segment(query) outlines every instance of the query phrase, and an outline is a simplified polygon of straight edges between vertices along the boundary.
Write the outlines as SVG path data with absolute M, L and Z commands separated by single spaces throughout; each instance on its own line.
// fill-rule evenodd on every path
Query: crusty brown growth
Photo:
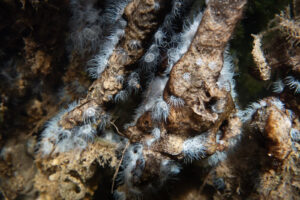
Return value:
M 287 35 L 291 42 L 296 42 L 294 43 L 299 44 L 300 42 L 300 28 L 299 19 L 294 19 L 296 20 L 290 19 L 286 16 L 288 15 L 284 15 L 283 12 L 281 15 L 275 16 L 278 18 L 279 22 L 280 30 Z
M 211 129 L 211 143 L 215 144 L 215 133 L 221 124 L 232 112 L 234 107 L 232 99 L 229 92 L 218 88 L 217 84 L 217 80 L 223 65 L 223 51 L 233 31 L 235 25 L 241 17 L 243 7 L 247 1 L 211 1 L 204 13 L 203 18 L 196 35 L 188 51 L 174 67 L 171 72 L 169 81 L 164 92 L 164 100 L 167 101 L 170 96 L 173 95 L 184 100 L 185 104 L 181 107 L 170 107 L 170 112 L 166 123 L 161 125 L 167 132 L 161 142 L 154 145 L 154 149 L 173 155 L 178 155 L 182 149 L 182 144 L 185 139 L 192 136 L 196 133 L 200 133 Z M 137 128 L 129 128 L 126 134 L 136 142 L 137 135 L 143 135 L 145 130 L 151 131 L 149 111 L 138 119 Z M 210 107 L 217 101 L 223 101 L 223 111 L 219 114 L 212 111 Z M 188 72 L 191 74 L 191 81 L 187 82 L 182 77 L 183 74 Z M 203 62 L 203 66 L 197 66 L 196 62 L 200 57 Z M 212 153 L 216 150 L 215 145 L 207 145 L 213 148 Z M 213 70 L 208 65 L 213 62 Z M 172 152 L 166 146 L 172 146 Z M 173 149 L 177 147 L 180 149 Z
M 223 53 L 225 46 L 229 39 L 236 23 L 240 19 L 245 1 L 211 1 L 205 12 L 197 33 L 188 51 L 173 68 L 170 75 L 170 79 L 165 90 L 164 99 L 168 99 L 171 94 L 184 100 L 185 106 L 181 109 L 171 109 L 167 127 L 175 126 L 181 122 L 188 122 L 185 124 L 180 124 L 180 129 L 183 133 L 190 129 L 197 132 L 203 132 L 213 127 L 217 129 L 225 118 L 227 118 L 233 108 L 233 102 L 230 94 L 226 91 L 218 88 L 217 84 L 217 80 L 223 65 Z M 223 111 L 219 114 L 211 110 L 211 106 L 219 101 L 223 101 Z M 185 73 L 191 73 L 191 81 L 185 81 L 181 75 Z M 200 66 L 196 64 L 200 58 L 203 64 Z
M 254 130 L 258 131 L 265 139 L 266 148 L 268 151 L 268 156 L 273 158 L 279 161 L 283 161 L 288 156 L 291 151 L 291 145 L 290 132 L 292 124 L 287 114 L 280 110 L 275 106 L 273 104 L 269 104 L 268 107 L 264 107 L 258 110 L 254 116 L 250 126 L 254 128 Z M 271 98 L 266 99 L 267 103 L 273 99 Z
M 151 122 L 151 111 L 146 112 L 137 120 L 137 124 L 128 128 L 125 133 L 132 143 L 137 142 L 144 144 L 145 147 L 144 154 L 151 152 L 150 155 L 155 154 L 156 163 L 163 159 L 166 156 L 172 159 L 181 160 L 185 156 L 183 152 L 185 139 L 201 135 L 205 138 L 204 147 L 206 156 L 213 154 L 217 150 L 216 133 L 224 120 L 228 119 L 230 115 L 234 110 L 234 104 L 230 92 L 218 87 L 217 83 L 219 75 L 223 65 L 223 52 L 236 24 L 241 17 L 243 8 L 246 2 L 245 0 L 220 1 L 210 1 L 205 11 L 196 35 L 187 53 L 176 63 L 171 72 L 169 81 L 164 91 L 163 99 L 167 102 L 171 95 L 180 98 L 185 101 L 183 106 L 174 106 L 170 105 L 169 115 L 166 122 Z M 161 132 L 160 138 L 148 147 L 149 132 L 158 125 Z M 226 125 L 227 129 L 226 137 L 222 138 L 226 141 L 235 134 L 228 133 L 236 124 L 232 118 L 231 120 L 232 124 Z M 151 156 L 145 156 L 145 167 L 154 162 Z M 191 80 L 189 83 L 181 77 L 185 73 L 191 73 Z M 217 113 L 210 107 L 217 103 L 221 111 Z M 156 176 L 155 173 L 150 176 L 148 174 L 141 177 L 151 179 Z M 199 58 L 203 61 L 204 65 L 198 66 L 196 63 Z M 153 164 L 152 167 L 158 167 L 153 171 L 160 171 L 159 165 Z M 218 149 L 225 149 L 227 145 L 223 142 L 223 147 Z
M 257 110 L 247 128 L 243 130 L 243 134 L 241 139 L 235 150 L 227 153 L 226 159 L 214 167 L 209 169 L 202 177 L 206 177 L 197 187 L 193 184 L 181 199 L 191 199 L 188 194 L 193 193 L 193 185 L 196 190 L 198 195 L 207 195 L 206 199 L 226 199 L 230 198 L 237 199 L 244 199 L 245 197 L 253 199 L 296 199 L 299 195 L 299 181 L 300 171 L 296 164 L 299 163 L 299 143 L 291 143 L 289 134 L 291 127 L 291 120 L 288 111 L 282 107 L 277 107 L 275 103 L 275 98 L 269 97 L 262 100 L 261 108 Z M 230 120 L 224 128 L 222 125 L 221 129 L 228 130 L 233 130 L 233 124 L 238 124 L 234 116 Z M 293 128 L 299 129 L 299 125 L 296 121 L 293 124 Z M 196 176 L 197 172 L 191 176 Z
M 93 82 L 88 91 L 86 98 L 80 101 L 79 105 L 70 112 L 64 115 L 60 123 L 60 125 L 65 128 L 69 129 L 83 122 L 83 113 L 87 108 L 92 107 L 98 109 L 106 102 L 112 100 L 113 96 L 119 92 L 123 87 L 122 83 L 116 79 L 119 76 L 125 76 L 130 72 L 125 67 L 138 61 L 145 51 L 145 39 L 149 37 L 158 26 L 159 17 L 164 8 L 166 1 L 142 0 L 133 0 L 125 9 L 124 14 L 128 24 L 125 30 L 124 38 L 121 39 L 112 54 L 109 60 L 107 69 L 103 72 L 99 78 Z M 137 43 L 137 48 L 131 48 L 131 44 L 133 41 Z M 155 3 L 160 3 L 160 9 L 155 9 Z
M 262 80 L 269 80 L 271 77 L 271 70 L 273 71 L 279 68 L 286 73 L 288 71 L 287 68 L 292 70 L 293 74 L 298 75 L 300 74 L 300 67 L 299 63 L 300 59 L 299 55 L 300 49 L 300 28 L 299 13 L 296 8 L 299 3 L 297 0 L 291 7 L 287 8 L 285 12 L 281 12 L 281 15 L 276 15 L 274 19 L 270 21 L 269 28 L 265 30 L 257 35 L 253 35 L 254 38 L 252 54 L 255 62 L 259 78 Z M 290 9 L 293 7 L 294 11 Z
M 271 75 L 271 69 L 269 65 L 266 60 L 265 56 L 263 52 L 262 45 L 262 36 L 260 35 L 252 35 L 254 39 L 253 44 L 252 54 L 255 62 L 256 64 L 258 74 L 260 79 L 265 81 L 270 79 Z
M 103 167 L 108 166 L 115 167 L 117 163 L 117 159 L 115 155 L 116 146 L 101 140 L 97 140 L 96 142 L 90 145 L 88 150 L 82 152 L 75 150 L 66 153 L 44 158 L 41 157 L 36 160 L 36 163 L 38 170 L 34 178 L 35 182 L 34 187 L 39 191 L 41 196 L 47 199 L 67 199 L 71 200 L 87 198 L 91 198 L 97 188 L 97 181 L 93 180 L 98 177 L 94 174 L 98 173 L 97 168 L 99 165 Z
M 33 180 L 37 170 L 36 165 L 35 167 L 33 158 L 34 154 L 34 146 L 35 142 L 34 137 L 27 141 L 24 136 L 20 135 L 22 136 L 17 138 L 15 137 L 7 140 L 5 146 L 3 146 L 1 150 L 0 167 L 0 187 L 1 191 L 5 198 L 10 199 L 15 199 L 22 195 L 28 195 L 29 198 L 34 198 L 33 191 L 34 180 Z
M 241 134 L 242 124 L 241 120 L 233 114 L 225 121 L 224 126 L 223 125 L 219 128 L 222 132 L 222 134 L 219 139 L 220 139 L 218 146 L 218 151 L 223 151 L 227 149 L 230 145 L 230 139 L 234 138 L 236 136 Z
M 239 97 L 234 95 L 234 72 L 246 72 L 238 68 L 239 58 L 249 51 L 248 46 L 239 52 L 246 35 L 254 30 L 246 15 L 241 28 L 245 33 L 237 32 L 237 39 L 230 51 L 238 53 L 227 57 L 225 47 L 233 33 L 234 27 L 241 15 L 246 0 L 61 0 L 48 1 L 26 0 L 14 1 L 0 1 L 0 165 L 0 199 L 73 199 L 111 199 L 114 191 L 117 199 L 182 199 L 186 200 L 207 199 L 298 199 L 300 188 L 299 146 L 300 115 L 299 86 L 300 75 L 299 10 L 300 0 L 294 0 L 289 9 L 274 18 L 264 32 L 257 33 L 254 46 L 255 61 L 261 64 L 258 68 L 260 79 L 276 81 L 278 98 L 267 97 L 243 110 L 246 103 L 238 100 L 246 100 L 243 85 L 250 86 L 246 90 L 256 91 L 251 81 L 238 79 Z M 109 51 L 104 58 L 110 64 L 95 73 L 95 68 L 88 69 L 95 80 L 90 79 L 86 70 L 87 60 L 92 65 L 101 60 L 90 60 L 95 53 L 104 51 L 106 46 Z M 263 20 L 269 17 L 257 15 L 262 11 L 256 6 L 257 0 L 249 6 L 256 19 Z M 58 113 L 58 108 L 74 100 L 81 100 Z M 273 14 L 283 2 L 269 10 Z M 127 101 L 118 97 L 126 91 Z M 262 82 L 265 86 L 272 83 Z
M 265 128 L 266 136 L 267 139 L 269 144 L 269 148 L 270 156 L 273 156 L 280 160 L 282 160 L 286 158 L 290 152 L 291 150 L 291 144 L 290 135 L 289 135 L 291 127 L 291 123 L 287 116 L 284 116 L 278 112 L 274 111 L 271 111 Z

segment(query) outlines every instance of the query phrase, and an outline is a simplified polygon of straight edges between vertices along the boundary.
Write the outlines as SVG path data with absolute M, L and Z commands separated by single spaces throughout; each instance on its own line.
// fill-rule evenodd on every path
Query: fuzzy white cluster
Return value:
M 290 132 L 291 139 L 296 142 L 299 142 L 300 140 L 300 131 L 298 129 L 292 128 Z
M 98 7 L 96 0 L 89 0 L 85 1 L 75 0 L 70 1 L 72 16 L 69 24 L 71 31 L 70 37 L 72 42 L 72 48 L 80 53 L 91 52 L 93 53 L 95 50 L 99 49 L 100 45 L 108 39 L 111 32 L 115 32 L 118 28 L 119 23 L 116 27 L 116 22 L 120 20 L 122 14 L 124 9 L 128 2 L 128 0 L 113 0 L 106 4 L 103 9 Z
M 281 79 L 279 79 L 273 83 L 273 92 L 278 93 L 279 93 L 283 92 L 285 85 Z
M 230 91 L 232 97 L 235 101 L 237 95 L 235 91 L 235 87 L 234 72 L 234 66 L 232 60 L 232 58 L 228 51 L 228 46 L 224 52 L 224 60 L 223 67 L 221 71 L 218 79 L 217 84 L 219 88 L 223 88 L 227 91 L 229 92 Z
M 116 133 L 111 130 L 104 130 L 102 134 L 99 137 L 104 140 L 109 142 L 112 143 L 120 145 L 124 145 L 122 144 L 122 140 L 121 136 L 120 136 Z
M 99 113 L 97 108 L 91 107 L 90 107 L 86 109 L 83 114 L 83 119 L 85 124 L 90 124 L 95 123 L 97 118 L 98 118 L 98 113 Z
M 133 92 L 137 93 L 140 88 L 140 80 L 139 76 L 137 72 L 133 72 L 129 75 L 127 83 L 128 90 L 130 93 Z
M 162 160 L 161 165 L 161 166 L 160 170 L 163 175 L 169 174 L 173 174 L 172 175 L 180 173 L 181 168 L 178 163 L 173 162 L 175 161 L 167 160 Z
M 141 48 L 141 42 L 138 40 L 131 40 L 129 44 L 129 48 L 132 50 L 137 50 Z
M 116 78 L 117 81 L 121 84 L 123 84 L 124 80 L 124 76 L 120 75 L 119 74 Z
M 285 79 L 286 85 L 289 86 L 289 87 L 292 91 L 293 89 L 295 94 L 299 94 L 300 92 L 300 81 L 298 80 L 292 76 L 287 76 Z
M 114 98 L 115 102 L 125 101 L 128 97 L 128 92 L 126 90 L 122 90 L 120 91 L 116 94 Z
M 115 102 L 119 102 L 127 100 L 129 95 L 134 92 L 135 93 L 137 93 L 140 88 L 140 80 L 139 75 L 138 73 L 134 71 L 128 76 L 127 83 L 127 87 L 124 89 L 120 91 L 115 95 L 114 100 Z M 124 77 L 122 76 L 117 76 L 116 78 L 119 83 L 123 84 L 124 80 Z
M 155 43 L 159 46 L 161 45 L 166 37 L 164 32 L 163 32 L 162 28 L 157 29 L 159 30 L 154 34 Z
M 183 28 L 183 32 L 176 36 L 172 37 L 173 43 L 177 44 L 177 46 L 172 48 L 168 49 L 167 53 L 168 57 L 168 65 L 166 71 L 167 75 L 169 73 L 174 65 L 187 51 L 195 35 L 202 18 L 202 12 L 201 12 L 196 15 L 196 16 L 191 23 L 188 19 L 185 23 Z
M 162 99 L 164 98 L 161 98 L 157 99 L 153 106 L 151 111 L 152 111 L 151 115 L 153 120 L 158 121 L 166 121 L 167 118 L 169 114 L 169 105 Z
M 140 144 L 133 144 L 127 150 L 123 160 L 122 166 L 122 170 L 119 175 L 121 175 L 119 177 L 120 181 L 124 183 L 130 192 L 131 193 L 136 194 L 140 194 L 140 190 L 133 185 L 133 179 L 137 180 L 138 179 L 139 179 L 142 174 L 144 168 L 145 162 L 143 155 L 143 146 Z
M 202 59 L 200 58 L 199 57 L 196 61 L 196 65 L 200 67 L 204 65 L 204 63 Z
M 216 151 L 216 152 L 207 159 L 208 164 L 211 166 L 215 166 L 220 162 L 224 161 L 227 157 L 227 153 L 225 152 Z
M 68 151 L 72 149 L 78 149 L 82 150 L 82 149 L 86 148 L 88 142 L 93 141 L 96 133 L 96 129 L 90 124 L 85 124 L 81 126 L 73 128 L 74 129 L 67 130 L 59 126 L 58 122 L 64 114 L 70 111 L 76 107 L 77 103 L 71 103 L 67 109 L 63 109 L 60 113 L 49 121 L 46 125 L 46 127 L 42 134 L 42 138 L 40 142 L 40 146 L 39 151 L 44 155 L 48 155 L 52 153 L 63 152 Z M 86 115 L 88 115 L 88 119 L 94 118 L 96 112 L 92 109 L 88 109 Z
M 176 107 L 184 105 L 184 101 L 178 97 L 170 96 L 168 100 L 164 101 L 163 96 L 163 92 L 168 78 L 168 74 L 173 66 L 188 49 L 195 34 L 202 17 L 202 13 L 198 11 L 193 20 L 191 20 L 189 16 L 185 21 L 182 33 L 177 33 L 175 24 L 178 23 L 177 18 L 182 18 L 185 14 L 186 8 L 192 5 L 193 1 L 189 0 L 185 1 L 179 0 L 173 0 L 172 5 L 171 12 L 167 14 L 163 22 L 154 35 L 153 39 L 153 43 L 148 49 L 141 60 L 141 68 L 150 80 L 147 90 L 144 94 L 144 100 L 139 108 L 138 108 L 133 122 L 124 126 L 126 127 L 134 124 L 141 115 L 147 111 L 151 111 L 152 119 L 157 122 L 166 120 L 169 114 L 169 107 L 172 106 Z M 168 59 L 168 69 L 164 75 L 156 76 L 154 75 L 158 65 L 161 61 L 162 58 L 160 57 L 162 52 L 167 53 Z M 190 73 L 184 74 L 186 80 L 190 80 L 191 76 Z M 156 140 L 152 138 L 152 139 L 148 141 L 149 145 Z M 129 81 L 127 86 L 131 85 Z M 135 83 L 138 81 L 131 81 Z
M 175 107 L 180 107 L 184 105 L 184 100 L 180 98 L 176 97 L 172 95 L 171 95 L 168 100 L 168 104 Z
M 158 65 L 160 61 L 160 51 L 159 46 L 155 43 L 148 48 L 146 52 L 143 56 L 140 62 L 141 68 L 144 71 L 151 74 L 152 73 L 154 73 L 157 68 Z
M 146 141 L 147 146 L 151 146 L 153 142 L 154 142 L 160 139 L 160 133 L 161 135 L 160 130 L 159 128 L 154 128 L 151 133 L 152 138 L 151 138 Z
M 152 135 L 155 139 L 159 139 L 161 134 L 160 129 L 158 128 L 154 128 L 151 133 Z
M 215 70 L 217 66 L 217 64 L 213 61 L 208 63 L 208 67 L 212 70 Z
M 129 124 L 126 124 L 125 127 L 126 128 L 131 125 L 134 125 L 140 116 L 146 112 L 146 111 L 153 110 L 151 109 L 155 106 L 157 99 L 162 99 L 162 97 L 163 91 L 168 80 L 168 78 L 166 77 L 162 77 L 158 76 L 152 80 L 149 84 L 147 89 L 144 93 L 144 99 L 140 106 L 139 107 L 135 112 L 135 116 L 133 122 Z
M 122 15 L 127 4 L 128 4 L 129 0 L 115 0 L 110 2 L 105 8 L 98 19 L 99 21 L 97 25 L 104 31 L 100 34 L 101 38 L 100 41 L 101 45 L 99 45 L 99 50 L 97 54 L 88 63 L 89 68 L 88 69 L 89 74 L 93 78 L 98 78 L 102 73 L 105 69 L 108 64 L 108 61 L 116 46 L 120 38 L 124 36 L 125 33 L 124 30 L 127 23 L 123 18 L 122 20 Z M 116 51 L 120 54 L 120 63 L 125 63 L 127 60 L 127 56 L 126 52 L 120 49 Z
M 106 38 L 105 42 L 103 44 L 102 48 L 94 58 L 88 62 L 89 67 L 90 66 L 88 70 L 89 73 L 92 78 L 98 78 L 102 73 L 105 69 L 108 63 L 108 60 L 113 52 L 114 48 L 118 42 L 120 37 L 124 35 L 124 29 L 126 25 L 126 21 L 124 19 L 123 24 L 121 20 L 119 27 L 113 33 L 113 34 Z
M 180 16 L 180 14 L 182 14 L 183 7 L 184 8 L 182 0 L 172 0 L 172 5 L 171 12 L 166 15 L 164 20 L 161 26 L 155 34 L 154 36 L 155 38 L 155 42 L 157 46 L 165 46 L 166 42 L 165 40 L 167 37 L 165 36 L 169 33 L 171 33 L 174 31 L 173 27 L 174 29 L 173 25 L 176 19 L 176 17 Z M 188 1 L 185 2 L 188 4 Z
M 149 48 L 143 57 L 141 62 L 143 69 L 149 72 L 154 72 L 156 69 L 162 58 L 160 56 L 162 51 L 167 53 L 169 62 L 169 66 L 173 66 L 176 61 L 186 52 L 197 29 L 197 23 L 200 19 L 199 18 L 200 14 L 196 16 L 192 24 L 189 19 L 187 19 L 182 33 L 177 33 L 175 24 L 178 23 L 178 18 L 181 18 L 187 14 L 186 9 L 194 2 L 191 0 L 187 0 L 183 1 L 181 0 L 173 0 L 172 5 L 171 12 L 166 15 L 162 24 L 158 29 L 154 35 L 153 44 Z M 167 74 L 170 72 L 170 67 L 168 67 Z M 171 40 L 168 39 L 171 38 Z
M 283 79 L 285 80 L 278 79 L 277 81 L 273 82 L 273 92 L 277 93 L 281 93 L 285 90 L 284 89 L 286 85 L 290 90 L 294 90 L 294 94 L 299 94 L 300 92 L 300 81 L 295 78 L 296 77 L 290 76 L 288 76 Z
M 100 117 L 100 124 L 99 122 L 98 126 L 100 130 L 104 130 L 106 126 L 111 120 L 111 115 L 109 113 L 104 113 L 106 114 L 102 114 Z
M 182 77 L 185 81 L 189 82 L 191 79 L 191 74 L 187 72 L 183 74 Z
M 103 10 L 98 8 L 97 10 L 95 7 L 96 0 L 89 0 L 82 2 L 78 0 L 71 0 L 70 2 L 72 14 L 72 17 L 69 24 L 71 31 L 70 37 L 72 41 L 73 49 L 77 50 L 78 52 L 83 54 L 85 51 L 90 52 L 95 51 L 98 47 L 100 40 L 100 36 L 102 33 L 102 29 L 99 23 L 100 14 Z
M 267 102 L 263 100 L 258 101 L 260 102 L 255 102 L 250 105 L 244 110 L 239 110 L 237 114 L 238 118 L 239 116 L 242 122 L 246 122 L 250 120 L 255 112 L 259 109 L 267 106 Z M 274 98 L 269 102 L 273 105 L 276 106 L 279 110 L 283 110 L 284 108 L 284 104 L 278 98 Z
M 205 157 L 206 153 L 205 154 L 206 150 L 205 145 L 207 141 L 206 134 L 207 133 L 203 133 L 198 136 L 196 136 L 192 138 L 190 138 L 184 141 L 183 146 L 183 154 L 186 162 L 187 161 L 191 161 L 199 159 Z
M 165 159 L 161 161 L 160 168 L 160 180 L 161 184 L 162 184 L 171 177 L 176 175 L 180 173 L 181 169 L 180 165 L 177 163 L 171 160 L 170 160 Z
M 169 34 L 174 32 L 173 28 L 173 24 L 177 16 L 181 13 L 181 9 L 183 8 L 183 4 L 182 0 L 173 0 L 172 3 L 172 8 L 170 13 L 166 15 L 166 16 L 161 26 L 156 32 L 153 39 L 154 40 L 153 44 L 152 44 L 144 55 L 141 62 L 143 69 L 149 72 L 153 72 L 155 71 L 160 60 L 160 48 L 166 49 L 169 45 L 167 40 L 166 42 L 167 36 L 171 36 Z

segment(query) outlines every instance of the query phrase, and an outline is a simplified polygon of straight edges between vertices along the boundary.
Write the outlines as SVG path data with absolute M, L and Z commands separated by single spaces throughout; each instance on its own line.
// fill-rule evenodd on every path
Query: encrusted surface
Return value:
M 116 0 L 22 1 L 7 0 L 0 3 L 0 169 L 0 199 L 88 199 L 175 199 L 298 199 L 300 195 L 299 148 L 300 137 L 299 106 L 300 76 L 299 69 L 299 0 L 294 0 L 288 8 L 280 13 L 271 6 L 278 8 L 288 5 L 279 1 L 274 6 L 267 1 L 252 1 L 245 7 L 246 0 L 169 0 Z M 265 88 L 266 92 L 257 96 L 256 102 L 241 102 L 246 92 L 235 93 L 235 86 L 240 84 L 255 92 L 257 86 Z M 239 80 L 238 75 L 249 75 L 243 67 L 256 64 L 258 85 L 252 86 L 245 80 Z M 277 13 L 274 18 L 267 11 L 269 26 L 260 27 L 265 19 L 261 15 L 260 6 L 270 5 L 271 14 Z M 257 14 L 256 19 L 263 19 L 253 27 L 251 13 Z M 255 33 L 252 53 L 254 63 L 250 61 L 252 36 Z M 231 47 L 228 41 L 235 37 Z M 238 24 L 244 13 L 245 18 Z
M 37 164 L 38 172 L 35 176 L 34 181 L 35 179 L 34 187 L 41 193 L 40 195 L 47 199 L 76 199 L 91 198 L 97 188 L 97 179 L 101 179 L 101 173 L 99 173 L 99 164 L 102 168 L 107 166 L 114 167 L 117 165 L 117 159 L 115 155 L 116 147 L 113 145 L 104 141 L 99 140 L 94 143 L 86 150 L 82 152 L 74 150 L 66 153 L 44 158 L 39 158 L 35 161 Z
M 133 0 L 125 9 L 124 14 L 128 24 L 125 29 L 121 39 L 109 59 L 107 68 L 96 81 L 95 80 L 88 90 L 88 93 L 86 98 L 80 101 L 79 105 L 70 112 L 65 115 L 60 123 L 64 127 L 68 129 L 76 125 L 82 124 L 83 120 L 83 112 L 89 107 L 101 108 L 102 104 L 105 102 L 111 101 L 113 98 L 123 87 L 122 83 L 118 80 L 118 76 L 126 77 L 129 71 L 126 71 L 126 66 L 135 63 L 143 54 L 145 50 L 144 43 L 145 41 L 155 29 L 158 25 L 158 18 L 164 7 L 164 3 L 152 1 L 141 0 Z M 137 48 L 130 48 L 130 45 L 134 40 L 137 44 Z M 155 3 L 159 4 L 163 6 L 156 10 L 155 7 Z

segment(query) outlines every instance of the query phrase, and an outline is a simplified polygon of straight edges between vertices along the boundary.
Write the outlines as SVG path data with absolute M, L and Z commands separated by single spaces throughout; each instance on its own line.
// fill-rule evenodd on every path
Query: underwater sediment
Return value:
M 300 1 L 194 0 L 87 0 L 37 1 L 29 0 L 15 1 L 8 0 L 0 2 L 0 164 L 0 199 L 68 199 L 72 200 L 87 199 L 168 199 L 172 200 L 219 199 L 300 199 L 300 171 L 299 160 L 300 124 L 299 120 L 300 108 L 300 23 L 299 19 Z

